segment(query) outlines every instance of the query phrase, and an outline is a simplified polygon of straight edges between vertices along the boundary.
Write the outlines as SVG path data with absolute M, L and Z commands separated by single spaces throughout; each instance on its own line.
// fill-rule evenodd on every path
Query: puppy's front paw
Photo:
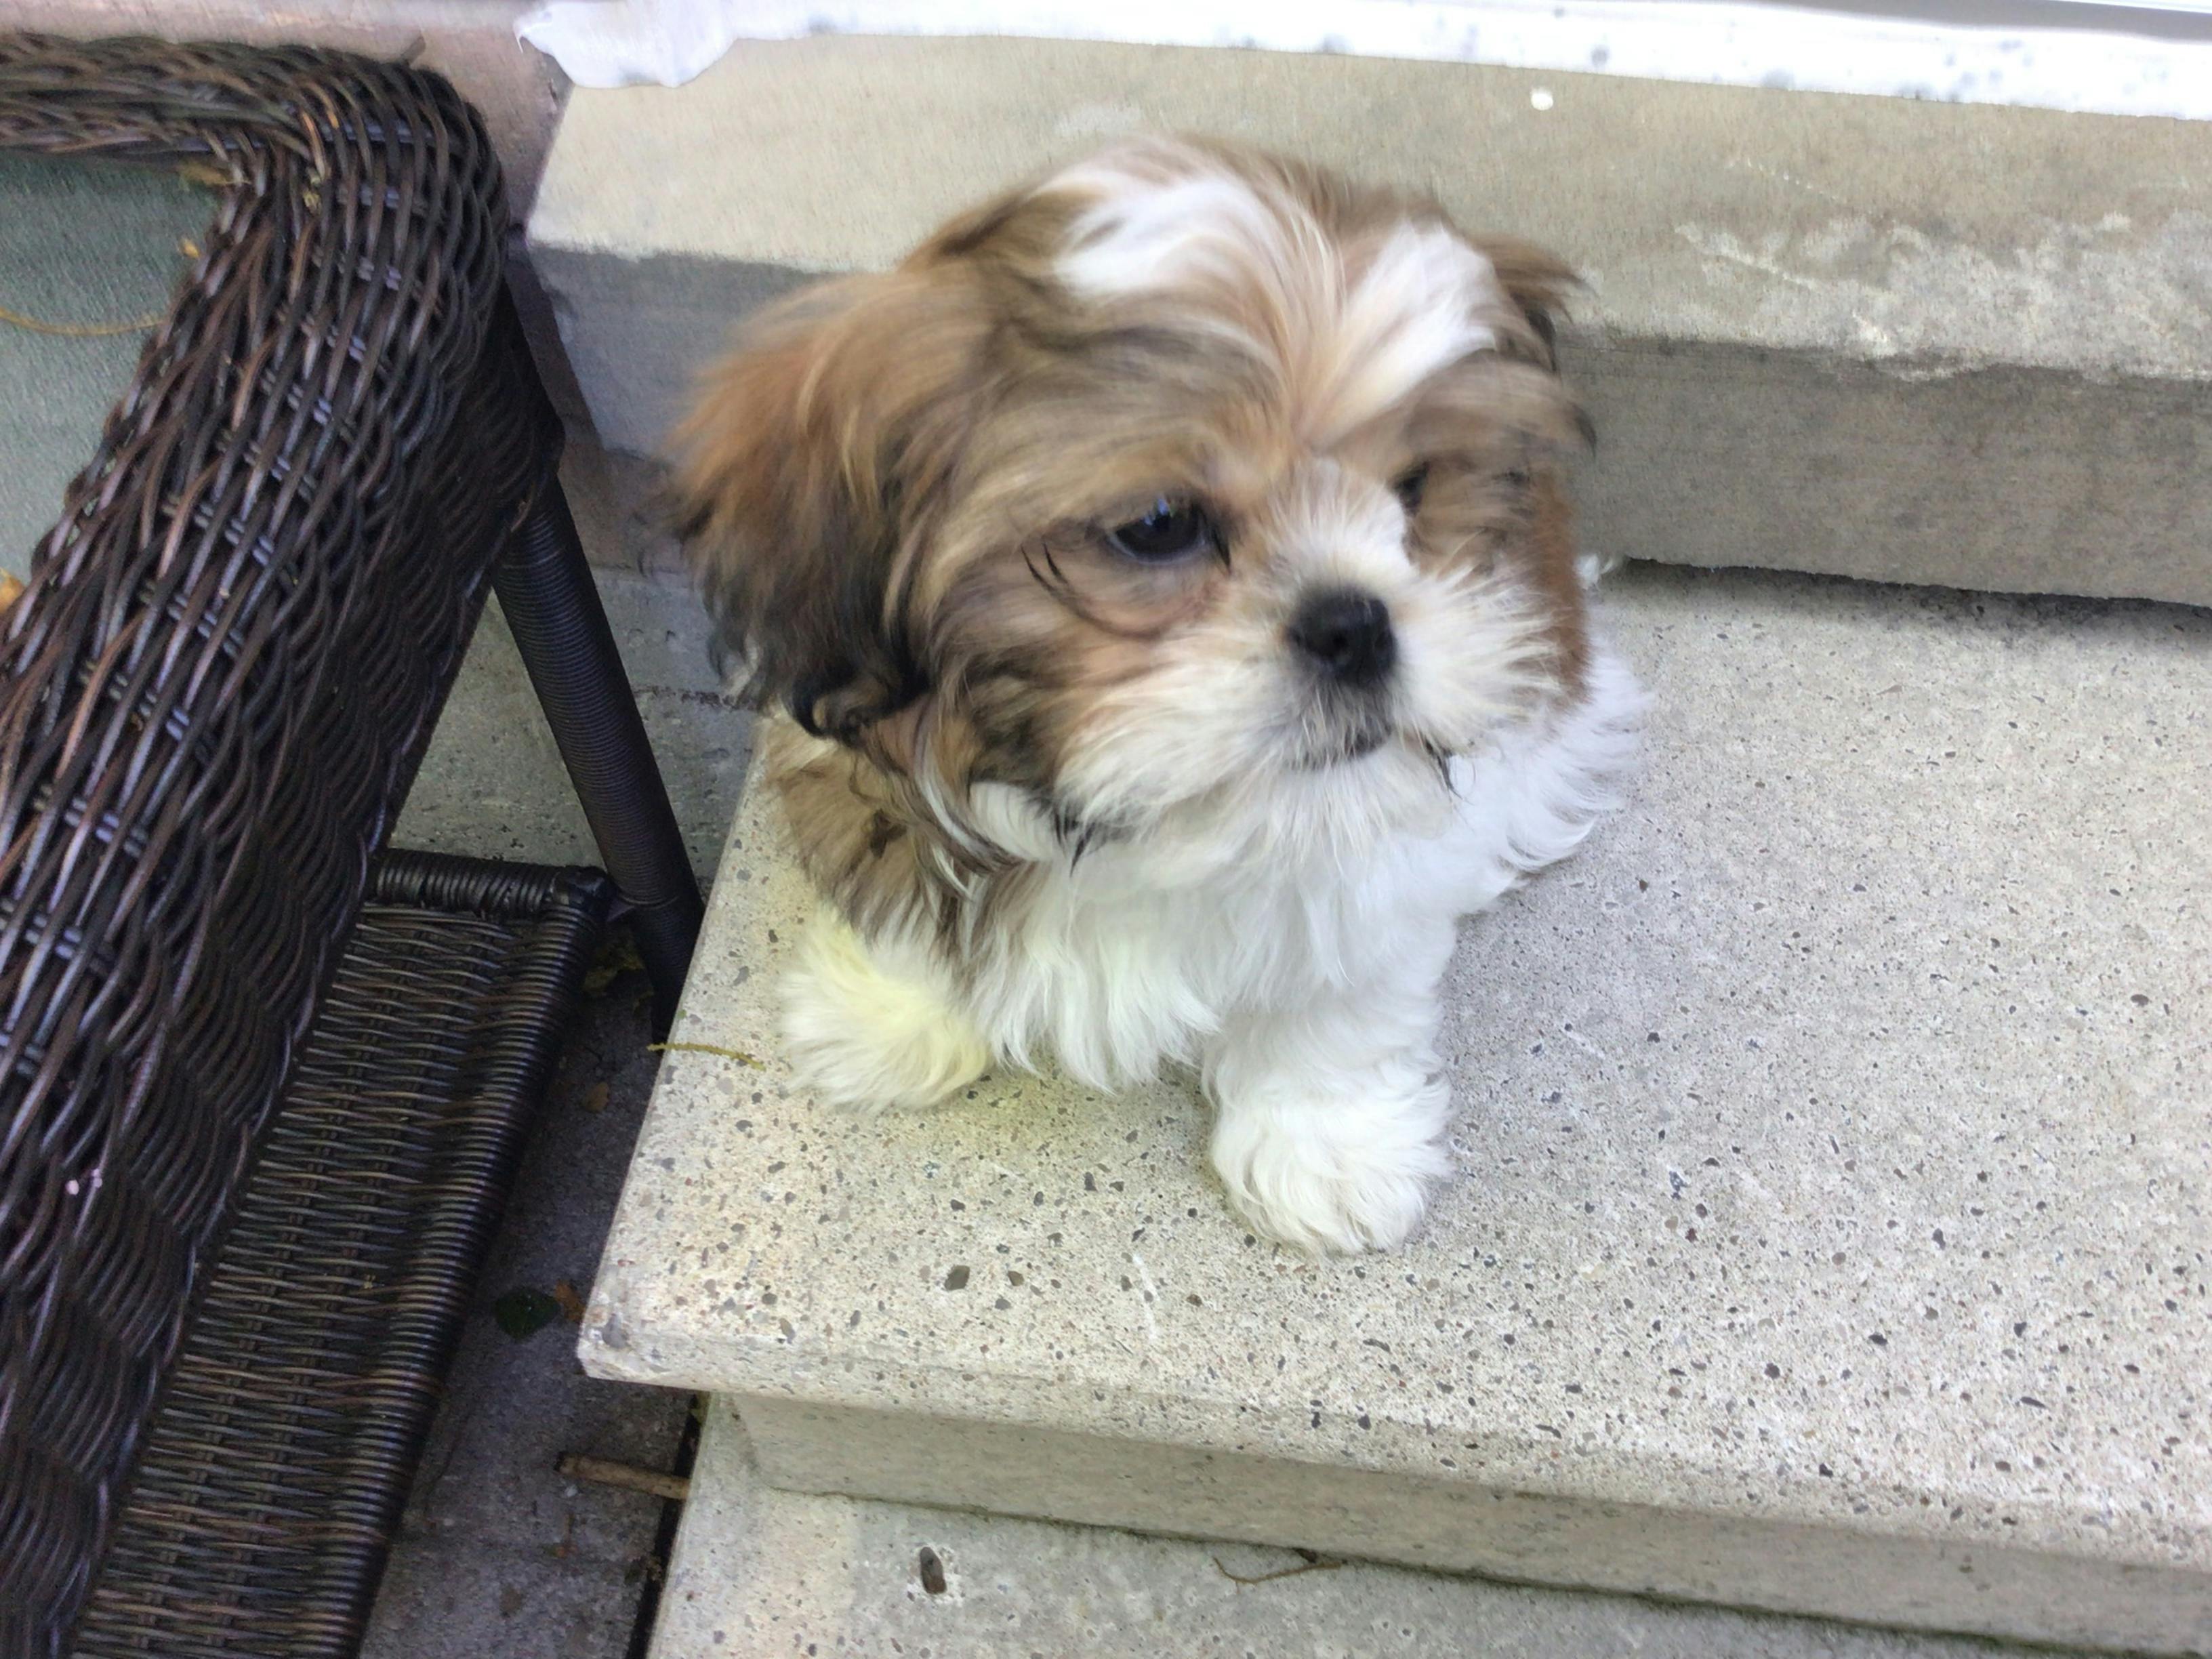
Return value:
M 1393 1249 L 1410 1237 L 1424 1214 L 1430 1184 L 1449 1173 L 1449 1161 L 1429 1127 L 1441 1115 L 1429 1103 L 1409 1103 L 1405 1112 L 1367 1109 L 1240 1109 L 1223 1113 L 1212 1134 L 1212 1158 L 1236 1208 L 1263 1235 L 1315 1255 Z
M 991 1061 L 989 1049 L 971 1023 L 920 979 L 885 970 L 843 921 L 825 913 L 810 927 L 783 990 L 782 1033 L 797 1080 L 829 1103 L 860 1113 L 937 1104 L 984 1073 Z

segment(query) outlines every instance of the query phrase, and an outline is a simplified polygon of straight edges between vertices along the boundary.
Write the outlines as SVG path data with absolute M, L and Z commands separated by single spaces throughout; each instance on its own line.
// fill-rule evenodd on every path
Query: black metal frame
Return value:
M 665 1036 L 672 1025 L 703 915 L 702 897 L 567 501 L 556 479 L 550 477 L 494 576 L 496 594 L 619 896 L 616 915 L 629 923 L 653 989 L 655 1036 Z

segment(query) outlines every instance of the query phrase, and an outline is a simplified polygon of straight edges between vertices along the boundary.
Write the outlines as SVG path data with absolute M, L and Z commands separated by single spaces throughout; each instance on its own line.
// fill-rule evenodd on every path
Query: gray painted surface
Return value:
M 216 210 L 213 194 L 169 173 L 115 164 L 0 154 L 0 308 L 17 315 L 0 319 L 0 569 L 27 574 L 31 550 L 59 518 L 67 486 L 93 457 L 109 411 L 128 385 L 151 327 L 124 326 L 159 316 L 191 264 L 182 245 L 202 237 Z M 98 330 L 88 336 L 48 330 Z

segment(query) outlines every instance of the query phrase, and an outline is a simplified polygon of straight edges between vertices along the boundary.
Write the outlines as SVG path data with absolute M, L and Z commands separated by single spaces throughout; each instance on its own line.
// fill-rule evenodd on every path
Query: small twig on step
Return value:
M 732 1060 L 751 1067 L 763 1068 L 763 1062 L 746 1051 L 720 1045 L 688 1042 L 667 1042 L 647 1044 L 648 1052 L 691 1052 L 709 1054 Z
M 573 1479 L 618 1487 L 679 1502 L 688 1500 L 690 1482 L 686 1478 L 660 1473 L 617 1462 L 579 1454 L 562 1454 L 557 1463 L 558 1473 Z
M 1311 1572 L 1335 1570 L 1346 1565 L 1342 1560 L 1322 1557 L 1310 1550 L 1301 1548 L 1295 1551 L 1302 1559 L 1300 1564 L 1255 1575 L 1241 1575 L 1229 1569 L 1218 1556 L 1213 1558 L 1214 1564 L 1222 1575 L 1240 1586 L 1258 1585 Z
M 162 321 L 162 313 L 121 322 L 100 324 L 76 324 L 44 320 L 0 306 L 0 322 L 38 334 L 66 338 L 99 338 L 143 331 L 156 326 Z

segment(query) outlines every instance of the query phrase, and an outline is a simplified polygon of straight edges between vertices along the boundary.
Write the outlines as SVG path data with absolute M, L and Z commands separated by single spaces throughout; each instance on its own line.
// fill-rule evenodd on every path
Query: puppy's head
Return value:
M 1573 684 L 1582 667 L 1581 601 L 1556 468 L 1581 422 L 1553 374 L 1550 321 L 1568 273 L 1526 247 L 1468 240 L 1431 206 L 1353 188 L 1320 170 L 1204 143 L 1151 139 L 1119 147 L 949 225 L 895 271 L 817 288 L 763 317 L 712 377 L 680 437 L 677 483 L 707 598 L 756 695 L 946 803 L 989 782 L 1024 791 L 1055 819 L 1136 834 L 1175 817 L 1435 793 L 1438 760 Z

